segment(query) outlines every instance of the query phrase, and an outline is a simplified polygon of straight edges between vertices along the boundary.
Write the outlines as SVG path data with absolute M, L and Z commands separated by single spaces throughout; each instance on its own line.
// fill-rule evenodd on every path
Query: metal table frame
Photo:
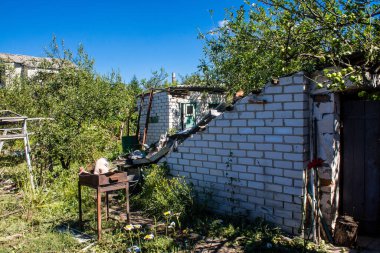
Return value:
M 101 229 L 102 231 L 101 224 L 101 193 L 105 192 L 106 193 L 106 197 L 105 201 L 106 205 L 106 218 L 108 221 L 109 217 L 109 204 L 108 193 L 111 191 L 119 190 L 121 189 L 125 189 L 126 193 L 126 205 L 127 223 L 131 222 L 130 221 L 130 217 L 129 196 L 129 182 L 123 182 L 106 185 L 99 186 L 95 186 L 90 184 L 82 183 L 79 179 L 78 184 L 78 191 L 79 213 L 79 222 L 82 226 L 83 222 L 82 217 L 82 203 L 81 190 L 81 186 L 86 186 L 91 188 L 96 189 L 97 193 L 96 203 L 97 209 L 97 228 L 98 240 L 101 240 Z

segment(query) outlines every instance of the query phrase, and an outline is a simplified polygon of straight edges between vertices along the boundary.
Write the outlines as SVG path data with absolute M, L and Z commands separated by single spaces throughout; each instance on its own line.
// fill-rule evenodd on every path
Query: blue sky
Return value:
M 54 33 L 58 40 L 64 40 L 66 47 L 75 50 L 80 43 L 84 45 L 86 50 L 96 61 L 95 67 L 98 72 L 104 74 L 109 73 L 112 69 L 119 70 L 125 81 L 129 81 L 134 74 L 140 79 L 149 77 L 151 72 L 162 67 L 168 72 L 175 72 L 182 75 L 189 74 L 196 71 L 199 60 L 203 55 L 202 48 L 203 42 L 197 39 L 198 31 L 207 32 L 217 25 L 224 18 L 225 8 L 238 7 L 243 4 L 243 0 L 215 0 L 165 1 L 91 0 L 63 0 L 59 1 L 49 0 L 0 0 L 0 5 L 2 25 L 0 39 L 0 52 L 38 56 L 45 56 L 44 49 L 48 46 Z M 215 11 L 212 18 L 209 12 L 210 8 Z

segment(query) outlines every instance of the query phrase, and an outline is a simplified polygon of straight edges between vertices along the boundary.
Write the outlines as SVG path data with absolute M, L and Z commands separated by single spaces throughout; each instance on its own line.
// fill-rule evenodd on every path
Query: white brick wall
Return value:
M 203 93 L 197 92 L 190 92 L 190 95 L 183 98 L 179 97 L 175 97 L 169 94 L 165 91 L 154 93 L 150 115 L 150 117 L 158 116 L 158 123 L 149 123 L 146 143 L 149 145 L 158 141 L 161 135 L 167 133 L 171 128 L 181 129 L 180 122 L 180 103 L 188 103 L 192 102 L 196 103 L 196 119 L 197 123 L 209 110 L 208 105 L 210 103 L 218 103 L 224 101 L 224 96 L 219 94 L 209 94 L 205 97 Z M 149 101 L 149 95 L 145 95 L 140 121 L 140 136 L 142 138 L 146 122 L 146 118 Z M 136 107 L 140 108 L 140 98 Z
M 182 171 L 191 172 L 186 178 L 197 186 L 196 190 L 200 192 L 211 192 L 212 197 L 208 204 L 213 210 L 227 214 L 234 214 L 247 215 L 252 218 L 261 216 L 291 232 L 297 233 L 301 220 L 300 220 L 303 170 L 308 162 L 309 139 L 307 131 L 295 131 L 296 128 L 301 129 L 308 128 L 309 120 L 309 99 L 307 88 L 307 80 L 301 72 L 289 77 L 281 78 L 279 84 L 275 86 L 268 84 L 260 95 L 253 95 L 240 100 L 235 106 L 233 111 L 229 111 L 210 122 L 207 130 L 196 134 L 184 142 L 177 151 L 169 154 L 167 160 L 173 175 L 180 175 Z M 248 101 L 265 99 L 269 102 L 264 105 L 251 103 Z M 179 164 L 187 164 L 186 168 L 179 167 L 172 158 L 177 158 Z M 193 160 L 188 154 L 195 154 Z

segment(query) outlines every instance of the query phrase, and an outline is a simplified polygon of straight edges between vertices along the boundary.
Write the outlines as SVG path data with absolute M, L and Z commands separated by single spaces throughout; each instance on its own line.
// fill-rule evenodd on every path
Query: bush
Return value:
M 178 214 L 179 219 L 182 220 L 189 215 L 190 215 L 193 208 L 193 197 L 191 188 L 182 177 L 169 177 L 167 166 L 153 165 L 151 167 L 146 169 L 144 173 L 144 180 L 141 193 L 136 196 L 136 200 L 134 200 L 140 208 L 144 210 L 146 213 L 159 219 L 163 218 L 165 212 L 170 211 L 174 214 Z

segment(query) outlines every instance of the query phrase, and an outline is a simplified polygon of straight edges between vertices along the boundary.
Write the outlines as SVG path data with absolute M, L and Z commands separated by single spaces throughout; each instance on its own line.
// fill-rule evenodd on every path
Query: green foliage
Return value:
M 207 216 L 195 220 L 193 229 L 198 233 L 206 236 L 206 237 L 227 239 L 229 245 L 233 244 L 241 246 L 244 250 L 244 252 L 319 252 L 326 252 L 323 242 L 320 246 L 308 241 L 304 241 L 302 238 L 296 237 L 293 239 L 285 237 L 279 228 L 274 227 L 266 222 L 262 218 L 257 218 L 254 222 L 250 222 L 243 219 L 233 219 L 226 217 L 223 219 L 218 219 L 215 217 Z
M 278 0 L 261 0 L 259 4 L 252 4 L 248 1 L 237 10 L 228 10 L 223 25 L 205 35 L 199 35 L 206 41 L 205 52 L 207 59 L 202 62 L 201 67 L 204 73 L 212 73 L 217 80 L 236 91 L 241 88 L 248 91 L 259 88 L 271 79 L 301 70 L 310 71 L 328 66 L 337 66 L 345 68 L 352 68 L 352 76 L 364 76 L 365 72 L 373 73 L 378 72 L 380 49 L 379 45 L 380 39 L 380 4 L 366 1 L 342 1 L 338 0 L 304 1 Z M 338 79 L 336 81 L 337 87 L 342 87 Z
M 159 219 L 164 218 L 164 213 L 170 211 L 175 214 L 178 214 L 179 219 L 182 220 L 191 213 L 193 205 L 193 200 L 192 191 L 189 185 L 185 182 L 183 178 L 175 177 L 168 177 L 168 167 L 157 165 L 152 165 L 151 167 L 146 169 L 145 176 L 142 188 L 142 191 L 135 200 L 137 203 L 146 213 Z
M 0 243 L 0 252 L 74 252 L 82 248 L 71 236 L 65 233 L 57 233 L 56 226 L 62 223 L 77 219 L 77 169 L 65 170 L 57 176 L 57 172 L 46 172 L 46 183 L 47 187 L 43 188 L 38 188 L 34 193 L 27 185 L 29 182 L 26 174 L 25 163 L 18 164 L 16 160 L 8 164 L 3 156 L 0 160 L 1 165 L 0 182 L 10 181 L 15 183 L 17 191 L 12 194 L 6 194 L 2 191 L 4 187 L 0 187 L 0 214 L 5 216 L 0 221 L 0 225 L 3 229 L 0 232 L 0 238 L 17 234 L 23 235 L 19 238 Z M 83 191 L 84 207 L 88 210 L 93 206 L 90 191 Z M 16 213 L 9 216 L 5 215 L 16 211 Z M 56 170 L 60 170 L 57 166 Z
M 146 241 L 144 244 L 144 249 L 148 252 L 158 252 L 156 253 L 163 252 L 176 252 L 172 250 L 176 247 L 175 246 L 173 238 L 167 236 L 163 236 L 155 239 L 156 240 Z
M 380 101 L 380 91 L 362 91 L 358 93 L 358 97 L 368 100 L 376 101 Z
M 3 242 L 0 246 L 0 252 L 77 252 L 87 245 L 79 244 L 68 234 L 57 232 L 56 227 L 65 224 L 70 224 L 75 227 L 75 221 L 77 221 L 77 166 L 59 173 L 59 168 L 52 172 L 48 171 L 45 177 L 47 181 L 44 190 L 40 189 L 33 194 L 28 187 L 24 187 L 28 179 L 24 177 L 26 164 L 8 165 L 0 170 L 0 182 L 11 178 L 19 188 L 14 194 L 3 194 L 0 187 L 0 216 L 20 210 L 19 213 L 7 216 L 0 220 L 0 239 L 17 233 L 23 236 L 11 241 Z M 169 222 L 163 223 L 152 222 L 139 228 L 135 228 L 130 232 L 122 228 L 126 225 L 112 220 L 103 222 L 103 239 L 89 250 L 96 252 L 125 252 L 133 245 L 138 245 L 143 252 L 192 252 L 195 245 L 205 244 L 204 239 L 218 239 L 224 246 L 233 247 L 238 247 L 248 252 L 325 252 L 323 248 L 309 242 L 305 242 L 300 238 L 291 239 L 284 237 L 279 229 L 271 226 L 258 218 L 253 224 L 243 219 L 232 219 L 215 217 L 203 212 L 198 216 L 190 216 L 189 212 L 193 212 L 193 208 L 188 208 L 187 214 L 191 219 L 187 227 L 181 227 L 176 219 L 175 229 L 166 229 L 171 220 L 166 217 Z M 93 190 L 83 186 L 82 193 L 84 220 L 90 220 L 90 224 L 86 223 L 84 232 L 96 237 L 95 233 L 91 228 L 96 227 Z M 150 169 L 148 182 L 150 186 L 156 185 L 160 192 L 165 191 L 153 177 L 157 176 L 161 180 L 172 182 L 166 176 L 165 168 L 156 166 Z M 145 189 L 145 200 L 139 199 L 144 203 L 148 203 L 153 200 L 152 207 L 157 203 L 156 190 L 149 191 Z M 175 190 L 171 187 L 170 191 L 183 192 L 183 194 L 176 194 L 177 198 L 184 200 L 183 195 L 189 191 Z M 162 215 L 162 211 L 168 207 L 158 204 L 157 208 L 163 209 L 157 214 Z M 144 236 L 153 234 L 155 238 L 148 240 Z M 130 203 L 134 204 L 136 200 L 132 199 Z M 173 213 L 180 209 L 172 209 Z
M 108 76 L 100 76 L 93 71 L 93 62 L 84 51 L 83 46 L 79 48 L 76 56 L 66 49 L 58 50 L 58 45 L 53 41 L 52 51 L 50 55 L 56 57 L 50 61 L 43 62 L 40 66 L 59 68 L 57 72 L 44 71 L 31 78 L 16 79 L 0 91 L 1 109 L 9 109 L 30 117 L 44 117 L 52 119 L 40 121 L 36 124 L 31 125 L 32 139 L 32 149 L 35 161 L 39 167 L 52 169 L 58 161 L 64 169 L 69 169 L 71 162 L 92 162 L 102 156 L 112 157 L 120 153 L 120 132 L 126 121 L 130 121 L 131 126 L 137 118 L 134 111 L 135 103 L 135 96 L 139 91 L 139 86 L 134 79 L 130 84 L 126 85 L 122 82 L 119 74 L 113 73 Z M 65 52 L 64 56 L 59 59 L 61 51 Z
M 169 83 L 167 80 L 168 76 L 169 76 L 167 72 L 162 68 L 160 68 L 160 70 L 152 72 L 152 76 L 148 79 L 142 79 L 141 81 L 141 85 L 145 91 L 153 88 L 166 88 L 171 86 L 175 86 L 177 84 Z

